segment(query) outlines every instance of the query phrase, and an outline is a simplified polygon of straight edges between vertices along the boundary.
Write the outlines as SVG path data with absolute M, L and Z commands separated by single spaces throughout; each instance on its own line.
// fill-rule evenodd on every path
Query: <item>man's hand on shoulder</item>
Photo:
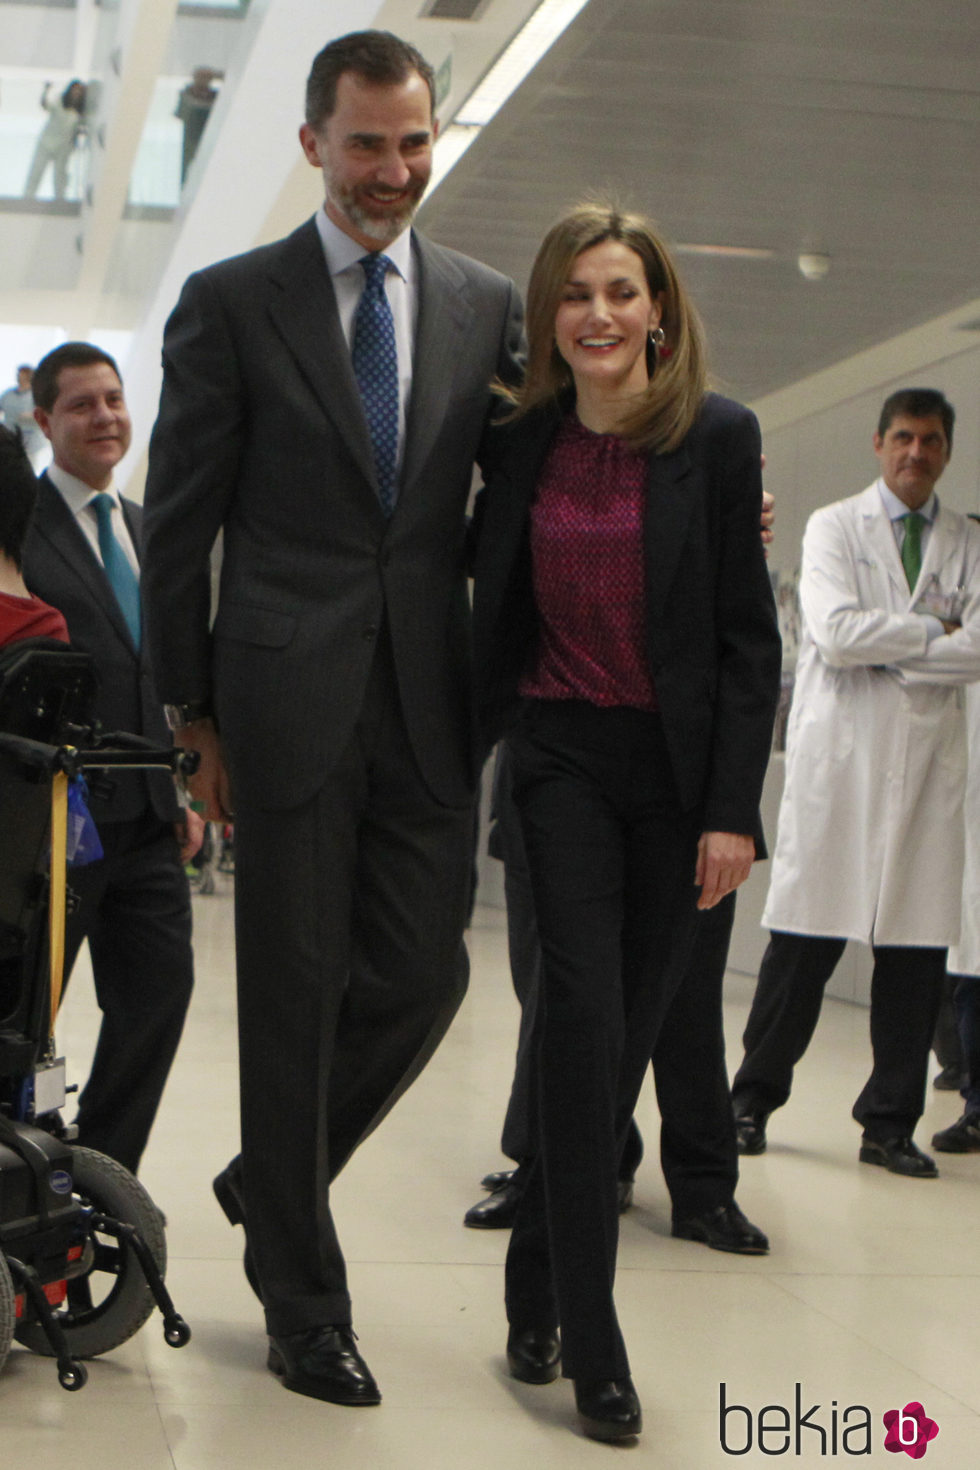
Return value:
M 230 786 L 220 737 L 210 716 L 182 726 L 174 732 L 174 742 L 184 749 L 196 751 L 200 757 L 198 771 L 185 782 L 192 799 L 203 806 L 205 819 L 213 821 L 229 821 L 233 819 L 233 805 Z

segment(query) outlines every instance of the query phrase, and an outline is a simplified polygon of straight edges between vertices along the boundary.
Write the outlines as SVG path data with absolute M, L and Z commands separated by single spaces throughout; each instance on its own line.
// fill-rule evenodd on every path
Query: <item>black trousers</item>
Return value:
M 738 1179 L 738 1155 L 725 1058 L 722 993 L 735 908 L 734 892 L 710 910 L 699 914 L 689 966 L 667 1012 L 653 1055 L 655 1082 L 661 1115 L 660 1160 L 676 1218 L 702 1212 L 732 1201 Z M 510 969 L 515 991 L 522 1008 L 514 1075 L 501 1138 L 502 1151 L 518 1163 L 529 1163 L 537 1151 L 537 1116 L 531 1105 L 532 1040 L 541 962 L 540 940 L 519 815 L 513 800 L 511 760 L 505 741 L 498 749 L 493 786 L 494 854 L 503 861 Z M 644 1147 L 635 1120 L 631 1119 L 619 1167 L 619 1177 L 632 1179 L 641 1160 Z
M 387 640 L 382 640 L 356 731 L 344 755 L 314 798 L 293 811 L 264 811 L 239 798 L 236 820 L 236 894 L 242 1135 L 242 1176 L 249 1236 L 270 1334 L 280 1335 L 352 1320 L 345 1265 L 330 1208 L 330 1184 L 355 1149 L 417 1076 L 448 1027 L 465 991 L 468 969 L 462 938 L 471 888 L 475 808 L 449 809 L 433 800 L 419 775 L 404 727 Z
M 873 946 L 874 962 L 871 989 L 870 1025 L 873 1069 L 851 1112 L 869 1139 L 880 1140 L 913 1133 L 924 1107 L 929 1053 L 941 996 L 946 956 L 945 948 Z M 745 1057 L 732 1083 L 734 1112 L 769 1112 L 783 1105 L 789 1097 L 794 1067 L 803 1055 L 815 1031 L 826 985 L 844 951 L 846 940 L 773 931 L 762 962 L 758 983 L 743 1038 Z
M 100 834 L 105 856 L 99 861 L 69 871 L 69 886 L 79 899 L 77 910 L 67 917 L 65 945 L 65 974 L 69 975 L 82 941 L 88 938 L 97 1000 L 103 1017 L 90 1074 L 78 1102 L 79 1143 L 109 1155 L 135 1173 L 139 1165 L 177 1049 L 193 987 L 190 896 L 173 828 L 149 813 L 136 821 L 101 823 Z
M 574 702 L 530 702 L 524 723 L 511 738 L 515 799 L 520 812 L 542 948 L 532 1087 L 536 1092 L 540 1146 L 521 1199 L 506 1261 L 507 1318 L 515 1329 L 561 1327 L 564 1375 L 581 1380 L 623 1377 L 630 1371 L 613 1301 L 618 1228 L 617 1173 L 629 1120 L 666 1011 L 686 968 L 696 922 L 694 874 L 699 825 L 696 815 L 680 810 L 658 717 L 626 709 L 603 710 Z
M 967 1081 L 962 1091 L 968 1111 L 980 1111 L 980 976 L 966 975 L 950 976 L 955 982 L 954 997 L 964 1069 Z

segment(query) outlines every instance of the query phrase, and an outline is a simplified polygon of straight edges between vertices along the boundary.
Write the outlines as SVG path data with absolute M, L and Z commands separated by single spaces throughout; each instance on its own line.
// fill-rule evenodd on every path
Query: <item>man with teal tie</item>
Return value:
M 935 389 L 902 389 L 885 400 L 873 442 L 881 474 L 863 493 L 820 509 L 811 517 L 804 535 L 800 589 L 804 628 L 787 739 L 786 777 L 764 923 L 772 931 L 744 1036 L 746 1054 L 732 1086 L 740 1153 L 757 1154 L 765 1150 L 767 1117 L 788 1100 L 793 1072 L 816 1028 L 824 988 L 850 939 L 870 944 L 874 952 L 870 1023 L 874 1068 L 852 1111 L 863 1132 L 859 1159 L 906 1177 L 935 1178 L 936 1164 L 911 1141 L 924 1105 L 927 1062 L 949 946 L 959 937 L 966 743 L 961 686 L 980 679 L 980 528 L 939 502 L 934 489 L 950 458 L 955 411 Z
M 187 821 L 199 830 L 200 818 L 181 814 L 169 774 L 118 771 L 109 790 L 92 790 L 89 803 L 105 853 L 99 861 L 71 871 L 70 884 L 79 901 L 67 924 L 65 970 L 68 975 L 83 939 L 89 942 L 96 993 L 103 1019 L 91 1073 L 78 1101 L 79 1142 L 108 1154 L 136 1173 L 180 1037 L 193 983 L 190 900 L 180 844 L 187 843 Z M 131 426 L 119 373 L 113 358 L 90 343 L 72 342 L 53 350 L 39 365 L 34 376 L 35 418 L 53 448 L 53 462 L 40 481 L 35 517 L 24 548 L 23 573 L 29 589 L 64 614 L 73 648 L 90 654 L 100 677 L 95 716 L 105 729 L 139 733 L 161 746 L 171 743 L 161 705 L 153 691 L 142 648 L 139 576 L 141 508 L 118 495 L 112 473 L 130 444 Z

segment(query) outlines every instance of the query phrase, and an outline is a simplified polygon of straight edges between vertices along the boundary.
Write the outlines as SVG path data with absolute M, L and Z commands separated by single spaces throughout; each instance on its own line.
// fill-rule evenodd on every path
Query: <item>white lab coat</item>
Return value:
M 968 732 L 968 772 L 964 806 L 965 826 L 965 858 L 962 894 L 962 916 L 959 943 L 949 951 L 947 969 L 950 974 L 980 975 L 980 685 L 971 685 L 966 692 L 966 712 Z
M 836 936 L 885 945 L 947 946 L 956 942 L 960 929 L 966 741 L 963 685 L 980 678 L 980 527 L 941 505 L 931 531 L 916 589 L 910 594 L 892 528 L 876 483 L 856 496 L 820 509 L 811 517 L 804 535 L 800 591 L 804 629 L 787 738 L 786 775 L 769 891 L 762 922 L 767 928 L 817 936 Z M 924 618 L 910 610 L 930 581 L 946 594 L 963 588 L 963 627 L 928 643 Z

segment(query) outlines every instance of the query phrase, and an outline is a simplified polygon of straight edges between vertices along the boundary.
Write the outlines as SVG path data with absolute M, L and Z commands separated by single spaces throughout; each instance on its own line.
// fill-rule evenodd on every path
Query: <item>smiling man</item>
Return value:
M 804 536 L 800 590 L 804 629 L 787 740 L 786 775 L 764 923 L 772 930 L 745 1032 L 745 1057 L 732 1085 L 740 1152 L 755 1155 L 765 1150 L 767 1118 L 789 1098 L 793 1070 L 813 1036 L 825 987 L 850 938 L 873 946 L 871 995 L 872 1072 L 852 1111 L 863 1129 L 859 1160 L 907 1177 L 935 1177 L 935 1163 L 911 1140 L 924 1106 L 927 1063 L 949 946 L 959 935 L 966 742 L 961 686 L 980 679 L 980 528 L 940 503 L 934 490 L 952 450 L 954 410 L 935 389 L 903 389 L 886 399 L 873 440 L 881 476 L 861 494 L 816 511 Z
M 100 860 L 72 870 L 70 884 L 80 901 L 67 920 L 65 971 L 68 975 L 83 939 L 88 938 L 97 999 L 104 1016 L 90 1076 L 78 1102 L 79 1142 L 116 1158 L 133 1172 L 137 1170 L 179 1040 L 193 984 L 190 899 L 180 846 L 190 849 L 171 778 L 165 773 L 118 772 L 111 793 L 92 792 L 89 803 L 105 853 Z M 106 730 L 142 734 L 159 746 L 171 743 L 161 705 L 153 692 L 141 637 L 140 564 L 141 508 L 117 494 L 113 472 L 129 446 L 132 428 L 115 360 L 91 343 L 72 342 L 55 349 L 39 363 L 33 381 L 36 421 L 53 448 L 53 462 L 40 480 L 34 520 L 24 548 L 23 575 L 29 590 L 64 614 L 73 648 L 90 654 L 100 675 L 95 715 Z
M 306 159 L 324 175 L 325 205 L 288 238 L 191 276 L 164 333 L 164 390 L 150 451 L 145 584 L 154 666 L 179 741 L 203 754 L 196 788 L 214 816 L 235 813 L 242 1153 L 214 1182 L 228 1220 L 247 1225 L 246 1269 L 265 1309 L 270 1368 L 295 1392 L 348 1405 L 377 1404 L 380 1392 L 355 1343 L 344 1259 L 331 1216 L 329 1187 L 346 1160 L 418 1074 L 449 1024 L 465 989 L 464 927 L 470 893 L 475 813 L 463 521 L 474 460 L 480 458 L 495 375 L 513 382 L 519 371 L 522 311 L 511 281 L 427 240 L 409 227 L 429 177 L 435 131 L 432 70 L 415 49 L 387 33 L 368 30 L 332 41 L 313 61 L 299 137 Z M 225 532 L 220 600 L 210 628 L 208 557 L 219 530 Z

